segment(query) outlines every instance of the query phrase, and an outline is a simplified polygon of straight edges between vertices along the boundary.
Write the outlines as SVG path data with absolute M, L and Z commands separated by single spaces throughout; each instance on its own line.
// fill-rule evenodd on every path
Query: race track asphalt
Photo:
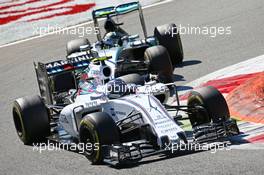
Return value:
M 259 174 L 264 174 L 264 150 L 248 149 L 250 150 L 239 149 L 218 151 L 214 154 L 209 152 L 201 152 L 193 154 L 183 154 L 167 159 L 156 157 L 149 158 L 145 160 L 140 164 L 134 167 L 120 169 L 116 169 L 105 166 L 92 166 L 84 156 L 74 153 L 66 151 L 59 152 L 53 151 L 48 151 L 41 153 L 33 152 L 32 147 L 23 145 L 18 139 L 16 135 L 11 115 L 11 107 L 14 99 L 23 96 L 38 93 L 37 85 L 33 67 L 32 61 L 47 61 L 65 57 L 65 43 L 69 40 L 75 38 L 75 36 L 62 35 L 50 35 L 45 37 L 10 46 L 2 48 L 0 48 L 0 80 L 1 80 L 0 91 L 0 174 L 18 174 L 22 175 L 31 174 L 122 174 L 130 175 L 139 174 Z M 185 58 L 183 66 L 175 69 L 175 77 L 179 85 L 183 85 L 202 76 L 219 69 L 262 54 L 264 53 L 264 0 L 221 0 L 217 1 L 205 0 L 175 0 L 168 3 L 145 9 L 144 13 L 149 33 L 152 33 L 154 26 L 161 24 L 173 22 L 177 24 L 196 26 L 231 26 L 232 34 L 229 36 L 220 36 L 213 38 L 207 36 L 197 35 L 182 35 L 183 46 L 185 54 Z M 129 30 L 135 33 L 140 30 L 139 26 L 134 25 L 137 16 L 129 15 L 126 24 L 130 26 Z M 95 39 L 93 35 L 88 35 L 91 42 Z

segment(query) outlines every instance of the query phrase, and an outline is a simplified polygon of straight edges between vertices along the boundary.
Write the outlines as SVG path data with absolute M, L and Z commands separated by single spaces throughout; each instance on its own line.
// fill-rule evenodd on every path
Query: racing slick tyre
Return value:
M 159 80 L 163 83 L 167 83 L 172 82 L 172 79 L 173 69 L 169 54 L 167 50 L 164 46 L 158 45 L 159 46 L 154 46 L 147 48 L 144 54 L 144 57 L 145 61 L 149 63 L 149 68 L 148 66 L 149 73 L 158 74 L 158 76 Z
M 43 141 L 47 138 L 46 137 L 50 135 L 50 121 L 48 111 L 44 103 L 41 98 L 37 95 L 33 96 L 30 96 L 22 98 L 16 99 L 13 105 L 13 110 L 12 110 L 15 127 L 18 135 L 20 139 L 25 145 L 29 145 L 35 142 L 39 142 Z
M 215 123 L 218 123 L 222 121 L 225 121 L 230 118 L 230 114 L 229 111 L 228 106 L 225 99 L 221 93 L 215 88 L 211 86 L 207 86 L 209 87 L 204 87 L 197 90 L 191 92 L 188 98 L 187 104 L 190 112 L 192 107 L 197 109 L 189 114 L 189 118 L 191 123 L 193 127 L 196 126 L 204 124 L 209 123 L 212 121 Z
M 117 79 L 121 79 L 122 80 L 127 84 L 132 84 L 141 85 L 143 86 L 145 82 L 144 79 L 144 77 L 138 74 L 134 73 L 132 74 L 130 74 L 118 77 Z
M 183 54 L 182 42 L 181 41 L 180 35 L 175 24 L 166 24 L 154 28 L 154 35 L 157 39 L 159 44 L 162 45 L 167 48 L 167 49 L 169 53 L 172 64 L 173 65 L 179 64 L 182 63 L 184 55 Z
M 81 50 L 80 51 L 80 46 L 86 45 L 90 45 L 90 43 L 88 39 L 86 38 L 81 38 L 73 40 L 72 40 L 68 42 L 66 47 L 67 55 L 69 55 L 73 53 L 80 52 Z
M 96 113 L 87 114 L 82 120 L 80 124 L 79 134 L 80 138 L 80 143 L 81 143 L 85 144 L 84 149 L 85 147 L 84 155 L 90 160 L 92 164 L 99 164 L 103 163 L 103 152 L 102 145 L 110 145 L 115 143 L 119 143 L 120 139 L 119 129 L 116 125 L 114 121 L 107 113 L 101 112 L 94 112 Z M 91 146 L 92 147 L 88 148 L 90 144 Z

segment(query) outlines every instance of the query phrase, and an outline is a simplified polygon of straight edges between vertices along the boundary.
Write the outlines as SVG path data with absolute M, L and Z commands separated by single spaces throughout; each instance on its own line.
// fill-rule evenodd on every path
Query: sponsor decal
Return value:
M 90 102 L 86 102 L 85 105 L 87 108 L 98 106 L 98 102 L 96 101 L 92 101 Z
M 77 63 L 84 61 L 89 61 L 93 58 L 89 57 L 89 55 L 84 55 L 82 56 L 77 57 L 67 60 L 61 60 L 53 62 L 46 64 L 46 69 L 51 69 L 56 67 L 63 66 L 68 64 L 72 64 Z

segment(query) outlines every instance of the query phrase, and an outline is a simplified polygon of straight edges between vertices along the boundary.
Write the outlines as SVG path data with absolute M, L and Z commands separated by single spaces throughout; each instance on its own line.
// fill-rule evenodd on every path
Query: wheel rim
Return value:
M 91 133 L 89 129 L 85 127 L 84 134 L 83 132 L 82 140 L 81 140 L 84 144 L 84 150 L 85 154 L 88 158 L 92 158 L 95 153 L 94 146 L 95 142 L 94 138 Z M 92 144 L 92 149 L 85 149 L 88 147 L 85 147 L 89 144 Z
M 208 117 L 209 117 L 207 113 L 205 111 L 197 110 L 195 113 L 195 114 L 190 115 L 193 117 L 190 117 L 190 120 L 193 125 L 204 124 L 204 123 L 208 123 Z M 191 102 L 187 105 L 193 107 L 201 106 L 203 109 L 203 103 L 202 105 L 199 101 L 195 100 Z

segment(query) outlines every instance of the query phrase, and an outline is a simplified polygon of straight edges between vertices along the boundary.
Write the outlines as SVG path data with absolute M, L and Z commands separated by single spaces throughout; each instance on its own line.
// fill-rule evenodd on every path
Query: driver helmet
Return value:
M 118 44 L 120 38 L 117 33 L 118 32 L 110 32 L 106 34 L 104 38 L 104 42 L 109 45 L 114 46 L 116 44 Z
M 102 67 L 103 66 L 94 64 L 91 62 L 87 68 L 84 71 L 81 75 L 79 83 L 80 94 L 79 92 L 80 96 L 81 95 L 89 93 L 98 92 L 98 87 L 103 86 L 105 82 L 105 81 L 109 80 L 109 77 L 106 77 L 103 72 Z

